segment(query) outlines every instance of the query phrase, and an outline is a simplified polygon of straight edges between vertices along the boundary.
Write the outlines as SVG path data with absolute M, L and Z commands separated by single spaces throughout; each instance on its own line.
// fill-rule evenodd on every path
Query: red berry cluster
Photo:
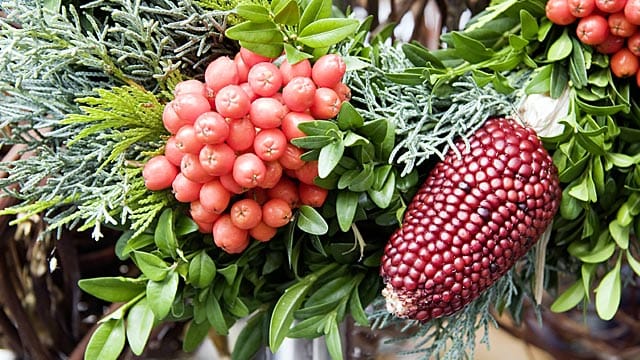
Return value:
M 214 243 L 228 253 L 240 253 L 249 245 L 250 238 L 266 242 L 275 236 L 277 230 L 291 221 L 293 209 L 302 204 L 317 207 L 323 205 L 328 191 L 313 184 L 318 172 L 317 161 L 305 161 L 300 158 L 304 151 L 290 143 L 291 139 L 306 136 L 297 126 L 303 122 L 334 118 L 339 112 L 342 102 L 349 99 L 350 89 L 341 81 L 346 69 L 345 63 L 339 55 L 329 54 L 320 58 L 312 65 L 307 59 L 292 65 L 285 59 L 276 62 L 243 48 L 234 58 L 220 57 L 209 64 L 205 73 L 205 81 L 187 80 L 177 84 L 174 90 L 175 98 L 165 106 L 163 117 L 164 126 L 172 135 L 167 141 L 164 154 L 151 159 L 145 164 L 143 175 L 147 188 L 154 191 L 172 187 L 176 200 L 190 204 L 190 214 L 202 233 L 213 233 Z
M 640 60 L 640 31 L 638 27 L 640 23 L 640 0 L 549 0 L 546 5 L 546 15 L 549 20 L 558 25 L 570 25 L 577 21 L 576 34 L 582 43 L 593 46 L 599 52 L 605 54 L 611 54 L 610 61 L 610 67 L 613 74 L 621 79 L 635 75 L 638 86 L 640 86 Z

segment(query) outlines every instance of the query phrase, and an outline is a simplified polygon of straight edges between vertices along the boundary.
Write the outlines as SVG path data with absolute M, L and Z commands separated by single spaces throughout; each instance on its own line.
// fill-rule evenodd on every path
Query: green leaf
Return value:
M 615 166 L 621 168 L 626 168 L 634 165 L 635 163 L 634 159 L 630 156 L 625 154 L 620 153 L 616 153 L 608 152 L 605 155 L 605 159 L 610 162 Z
M 291 142 L 292 144 L 301 148 L 308 149 L 320 149 L 330 144 L 335 141 L 334 137 L 323 135 L 309 135 L 311 136 L 306 136 L 298 138 L 292 139 Z
M 326 234 L 329 228 L 325 220 L 313 207 L 306 205 L 302 205 L 299 209 L 297 224 L 298 228 L 309 234 L 320 235 Z
M 203 250 L 190 260 L 187 279 L 195 288 L 204 288 L 210 285 L 214 280 L 216 272 L 216 265 L 209 255 Z
M 569 66 L 570 72 L 570 77 L 575 87 L 578 89 L 588 85 L 588 77 L 586 61 L 584 51 L 578 39 L 572 38 L 573 48 Z
M 288 337 L 293 338 L 305 338 L 309 339 L 318 337 L 323 334 L 323 330 L 326 324 L 327 318 L 326 314 L 319 314 L 321 315 L 312 316 L 301 321 L 297 323 L 289 332 Z
M 582 213 L 583 209 L 579 201 L 574 197 L 568 195 L 568 189 L 564 189 L 560 205 L 560 213 L 562 217 L 568 220 L 573 220 L 577 219 L 580 214 Z
M 168 208 L 163 211 L 160 216 L 155 229 L 154 237 L 154 241 L 159 250 L 164 254 L 175 259 L 177 256 L 177 241 L 174 229 L 174 222 L 173 209 Z
M 183 350 L 186 352 L 191 352 L 197 349 L 208 334 L 210 327 L 209 323 L 206 321 L 199 323 L 195 321 L 191 321 L 188 326 L 186 330 L 185 336 L 183 342 Z
M 300 10 L 298 4 L 295 0 L 286 0 L 275 12 L 274 20 L 276 23 L 293 26 L 293 25 L 297 25 L 300 18 Z
M 300 123 L 298 126 L 299 129 L 309 136 L 321 135 L 328 136 L 330 135 L 332 131 L 339 133 L 340 130 L 337 124 L 332 121 L 320 120 L 315 120 L 317 121 L 312 121 Z
M 458 56 L 469 63 L 477 63 L 489 59 L 494 55 L 494 51 L 485 47 L 483 43 L 461 32 L 452 32 L 451 34 L 452 40 Z
M 188 216 L 184 214 L 179 214 L 177 218 L 175 228 L 176 236 L 181 237 L 179 236 L 184 236 L 189 234 L 197 232 L 199 228 L 197 224 L 193 219 Z
M 311 0 L 304 8 L 303 12 L 300 19 L 299 25 L 299 29 L 303 29 L 312 23 L 320 19 L 330 18 L 332 11 L 332 0 Z
M 547 53 L 547 59 L 552 62 L 556 62 L 561 60 L 567 57 L 571 54 L 573 48 L 573 44 L 567 29 L 564 29 L 563 34 L 551 44 Z
M 640 276 L 640 262 L 634 258 L 630 251 L 626 250 L 626 256 L 627 262 L 631 268 L 637 276 Z
M 157 319 L 162 320 L 168 315 L 176 295 L 178 287 L 179 275 L 175 272 L 171 272 L 167 277 L 167 278 L 160 282 L 152 281 L 147 282 L 146 295 L 148 303 Z
M 225 33 L 228 38 L 243 42 L 263 44 L 283 44 L 283 36 L 275 23 L 270 21 L 259 23 L 248 21 L 250 22 L 243 22 L 227 29 Z
M 289 44 L 283 44 L 286 57 L 288 63 L 292 64 L 292 65 L 304 60 L 307 59 L 313 58 L 313 56 L 312 55 L 299 50 L 293 46 Z
M 558 313 L 567 311 L 573 308 L 579 304 L 583 299 L 585 295 L 585 291 L 583 285 L 581 281 L 577 281 L 564 292 L 554 301 L 550 307 L 551 311 Z
M 539 29 L 538 24 L 536 19 L 531 13 L 524 9 L 520 9 L 520 20 L 522 32 L 523 37 L 528 40 L 533 40 L 537 39 L 538 31 Z
M 367 327 L 370 325 L 369 320 L 362 305 L 357 285 L 352 292 L 349 301 L 349 307 L 350 313 L 354 320 L 357 325 Z
M 139 250 L 150 245 L 154 244 L 154 236 L 150 234 L 143 233 L 128 240 L 122 251 L 122 256 L 127 256 L 135 250 Z
M 206 305 L 206 310 L 207 318 L 210 323 L 219 335 L 227 335 L 229 330 L 218 299 L 214 296 L 213 292 L 210 292 L 207 298 Z
M 85 360 L 116 360 L 124 348 L 125 342 L 125 326 L 122 319 L 116 320 L 112 319 L 99 325 L 95 332 L 92 335 L 87 346 L 84 357 Z
M 229 265 L 226 267 L 218 270 L 217 272 L 223 276 L 228 284 L 231 285 L 233 284 L 238 270 L 238 265 L 234 263 L 234 264 Z
M 314 48 L 322 48 L 331 46 L 348 37 L 354 34 L 359 24 L 358 20 L 342 18 L 329 18 L 327 19 L 319 19 L 309 24 L 302 29 L 299 34 L 298 41 L 307 46 Z
M 354 192 L 348 191 L 340 191 L 337 196 L 336 207 L 336 212 L 339 225 L 340 229 L 344 232 L 348 231 L 351 227 L 355 214 L 356 210 L 358 206 L 358 202 L 359 194 Z
M 318 176 L 322 178 L 326 178 L 336 166 L 339 162 L 344 153 L 344 144 L 342 140 L 337 140 L 323 147 L 320 151 L 318 162 Z
M 362 116 L 355 108 L 352 104 L 348 102 L 344 102 L 341 107 L 337 117 L 337 121 L 338 125 L 341 130 L 356 129 L 364 125 L 364 121 Z
M 530 42 L 526 39 L 520 36 L 518 36 L 514 34 L 510 34 L 509 37 L 509 42 L 510 46 L 516 50 L 521 50 L 526 47 L 529 43 Z
M 241 17 L 254 23 L 264 23 L 270 21 L 269 10 L 261 5 L 249 3 L 241 3 L 236 6 L 237 15 Z
M 276 58 L 282 54 L 283 48 L 283 42 L 267 43 L 263 43 L 240 40 L 240 45 L 245 48 L 253 52 L 269 58 Z
M 327 325 L 329 326 L 329 330 L 326 337 L 327 348 L 330 355 L 333 360 L 339 360 L 343 359 L 343 354 L 341 341 L 338 324 L 334 316 Z
M 550 83 L 551 73 L 553 65 L 549 64 L 536 69 L 530 79 L 525 88 L 525 94 L 541 94 L 546 93 L 550 91 Z
M 621 280 L 620 276 L 621 258 L 619 258 L 615 267 L 612 269 L 604 276 L 596 290 L 596 298 L 595 300 L 596 310 L 599 317 L 604 320 L 611 320 L 617 311 L 621 300 Z
M 372 186 L 375 180 L 373 169 L 371 164 L 365 164 L 363 168 L 359 173 L 353 180 L 349 186 L 349 190 L 356 192 L 361 192 L 369 190 Z
M 591 251 L 583 255 L 576 256 L 585 263 L 600 263 L 606 261 L 611 258 L 615 251 L 616 247 L 616 242 L 610 242 L 605 245 L 601 247 L 596 247 Z
M 141 355 L 144 350 L 154 324 L 155 318 L 153 312 L 149 306 L 147 301 L 144 297 L 130 309 L 127 316 L 126 329 L 126 334 L 128 342 L 132 351 L 136 355 Z
M 383 209 L 387 208 L 390 204 L 394 194 L 395 194 L 395 175 L 392 171 L 387 178 L 381 190 L 369 189 L 368 194 L 371 199 L 379 208 Z
M 294 320 L 294 312 L 299 308 L 314 281 L 309 281 L 301 280 L 301 281 L 287 288 L 284 293 L 277 302 L 274 308 L 271 318 L 269 332 L 269 347 L 272 352 L 276 352 L 284 340 Z
M 551 75 L 550 90 L 550 96 L 555 99 L 557 99 L 561 96 L 568 84 L 568 74 L 561 63 L 557 62 L 553 64 Z
M 144 280 L 121 277 L 100 277 L 98 278 L 82 279 L 78 282 L 78 286 L 84 291 L 97 298 L 110 302 L 126 302 L 134 298 L 145 291 L 146 281 Z
M 609 231 L 611 235 L 619 247 L 625 250 L 628 249 L 631 226 L 630 224 L 625 226 L 620 225 L 617 220 L 614 220 L 609 223 Z
M 264 322 L 266 313 L 265 311 L 259 311 L 249 319 L 238 335 L 236 342 L 240 346 L 234 346 L 231 358 L 235 360 L 251 360 L 263 345 L 265 338 L 263 322 Z
M 150 253 L 144 252 L 135 251 L 134 254 L 135 263 L 146 277 L 153 281 L 162 281 L 167 275 L 170 269 L 167 263 L 157 256 Z
M 426 48 L 422 44 L 415 42 L 410 43 L 406 43 L 402 45 L 402 49 L 405 55 L 409 61 L 411 61 L 414 66 L 419 67 L 425 67 L 429 64 L 434 67 L 439 68 L 444 68 L 444 64 Z

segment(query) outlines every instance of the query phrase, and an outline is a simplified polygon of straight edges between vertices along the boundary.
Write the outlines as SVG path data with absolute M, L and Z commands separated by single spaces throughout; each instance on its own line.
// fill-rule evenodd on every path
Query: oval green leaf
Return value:
M 136 355 L 141 355 L 144 350 L 154 324 L 155 318 L 152 310 L 148 305 L 147 301 L 144 297 L 130 309 L 127 316 L 126 329 L 126 334 L 129 345 L 132 351 Z
M 573 308 L 580 303 L 583 299 L 585 295 L 585 291 L 583 285 L 581 281 L 577 281 L 558 297 L 552 304 L 550 308 L 552 312 L 564 312 L 569 310 Z
M 318 235 L 322 235 L 326 234 L 329 228 L 325 220 L 313 207 L 306 205 L 302 205 L 299 209 L 297 224 L 298 228 L 309 234 Z
M 611 320 L 617 311 L 621 300 L 621 296 L 620 259 L 619 259 L 616 266 L 605 275 L 596 290 L 596 299 L 595 303 L 598 316 L 604 320 Z
M 173 209 L 168 208 L 163 211 L 156 226 L 154 234 L 154 241 L 159 250 L 164 254 L 173 258 L 177 257 L 177 241 L 174 229 L 174 222 Z
M 121 277 L 100 277 L 98 278 L 82 279 L 78 282 L 78 286 L 84 291 L 97 298 L 110 302 L 127 302 L 145 291 L 146 281 L 144 280 Z
M 269 346 L 272 352 L 276 352 L 286 337 L 289 330 L 294 320 L 294 312 L 299 308 L 303 301 L 313 282 L 303 280 L 287 288 L 276 304 L 271 317 L 269 332 Z
M 214 281 L 216 270 L 216 265 L 209 255 L 203 250 L 198 253 L 195 257 L 193 257 L 189 265 L 187 280 L 195 287 L 200 288 L 204 288 L 210 285 Z
M 230 28 L 225 32 L 226 36 L 231 39 L 241 41 L 245 41 L 250 43 L 277 44 L 282 44 L 283 40 L 283 36 L 276 24 L 271 21 L 261 23 L 251 22 L 250 21 L 241 23 Z
M 342 140 L 336 140 L 323 147 L 320 151 L 318 162 L 318 176 L 322 178 L 326 178 L 330 174 L 339 162 L 344 153 L 344 144 Z
M 150 281 L 147 283 L 146 294 L 148 303 L 154 313 L 154 316 L 159 320 L 163 320 L 169 313 L 177 292 L 179 280 L 179 275 L 175 272 L 170 272 L 166 278 L 162 282 Z
M 359 194 L 349 191 L 340 191 L 337 196 L 336 205 L 336 212 L 339 225 L 340 229 L 344 232 L 348 231 L 351 227 L 358 205 Z
M 92 335 L 86 349 L 84 359 L 87 360 L 116 360 L 124 348 L 125 342 L 125 327 L 122 318 L 118 320 L 110 320 L 101 324 Z
M 321 48 L 328 47 L 335 44 L 353 34 L 357 30 L 359 22 L 354 19 L 338 18 L 330 18 L 326 19 L 319 19 L 309 24 L 300 31 L 298 39 L 299 42 L 307 46 L 314 48 Z
M 144 275 L 149 279 L 153 281 L 162 281 L 167 275 L 170 269 L 168 264 L 163 260 L 157 256 L 151 253 L 135 251 L 134 254 L 135 262 Z
M 268 9 L 261 5 L 249 3 L 242 3 L 237 5 L 236 9 L 237 15 L 245 19 L 255 23 L 262 23 L 266 22 L 270 20 L 269 13 Z
M 569 35 L 567 29 L 565 29 L 560 37 L 553 42 L 549 48 L 547 55 L 547 60 L 554 62 L 561 60 L 567 57 L 571 54 L 573 48 L 573 44 Z

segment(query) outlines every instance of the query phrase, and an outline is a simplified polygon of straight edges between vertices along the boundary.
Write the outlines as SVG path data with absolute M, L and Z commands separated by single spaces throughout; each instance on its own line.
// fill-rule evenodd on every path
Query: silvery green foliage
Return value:
M 0 91 L 2 102 L 0 109 L 0 145 L 25 144 L 34 155 L 10 164 L 0 164 L 1 169 L 9 172 L 9 177 L 0 180 L 0 187 L 23 201 L 19 209 L 28 213 L 44 211 L 50 223 L 56 225 L 94 227 L 94 237 L 101 237 L 99 223 L 121 225 L 128 220 L 129 213 L 123 205 L 129 184 L 125 172 L 127 160 L 138 160 L 161 146 L 160 142 L 133 145 L 126 153 L 104 166 L 103 161 L 111 155 L 114 145 L 108 138 L 96 132 L 68 148 L 65 143 L 88 125 L 80 123 L 60 124 L 68 114 L 83 113 L 75 99 L 96 95 L 95 90 L 124 86 L 146 90 L 165 100 L 171 97 L 170 90 L 179 79 L 203 74 L 206 64 L 218 55 L 232 52 L 234 44 L 222 41 L 226 12 L 203 10 L 191 1 L 149 0 L 95 1 L 76 6 L 75 2 L 10 0 L 0 4 L 7 18 L 0 18 Z M 18 190 L 13 190 L 12 185 L 18 185 Z

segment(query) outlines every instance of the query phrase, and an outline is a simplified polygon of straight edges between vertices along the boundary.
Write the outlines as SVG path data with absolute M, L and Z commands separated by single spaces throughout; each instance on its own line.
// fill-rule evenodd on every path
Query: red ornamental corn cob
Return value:
M 386 285 L 383 291 L 389 311 L 400 317 L 425 321 L 454 313 L 476 298 L 506 272 L 535 243 L 551 222 L 559 206 L 561 194 L 557 172 L 551 158 L 532 129 L 526 128 L 512 119 L 491 118 L 467 142 L 460 141 L 456 145 L 459 155 L 452 149 L 441 163 L 437 164 L 408 207 L 401 226 L 392 236 L 385 249 L 381 264 L 381 275 Z

